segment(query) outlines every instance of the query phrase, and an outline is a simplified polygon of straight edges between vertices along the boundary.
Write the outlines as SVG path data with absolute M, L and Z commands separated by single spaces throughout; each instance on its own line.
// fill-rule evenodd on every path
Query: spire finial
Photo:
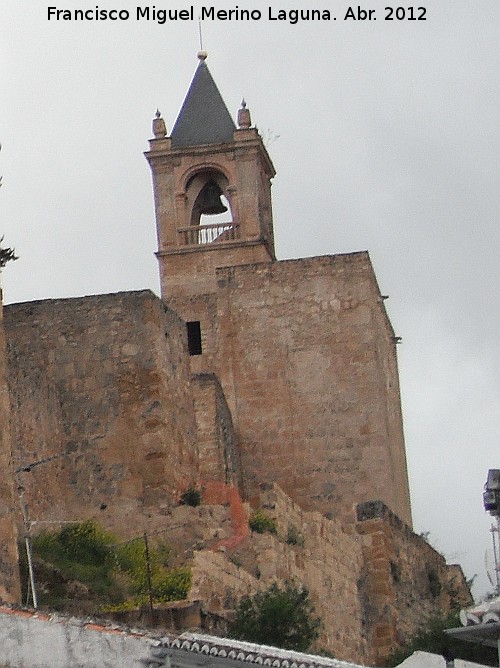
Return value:
M 241 103 L 241 107 L 238 111 L 238 125 L 240 129 L 247 129 L 251 127 L 251 120 L 250 111 L 246 108 L 247 104 L 244 98 L 243 98 Z
M 155 119 L 154 117 L 152 125 L 153 133 L 155 139 L 159 139 L 163 138 L 167 135 L 167 131 L 164 119 L 161 116 L 161 112 L 157 108 L 155 115 Z
M 199 50 L 197 54 L 198 59 L 202 62 L 206 60 L 208 56 L 208 55 L 207 51 L 203 50 Z

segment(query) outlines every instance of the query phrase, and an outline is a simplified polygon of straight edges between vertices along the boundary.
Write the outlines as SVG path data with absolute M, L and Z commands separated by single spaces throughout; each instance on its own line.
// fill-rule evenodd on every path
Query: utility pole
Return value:
M 154 621 L 153 593 L 152 588 L 152 583 L 151 568 L 149 548 L 147 533 L 144 533 L 143 537 L 145 546 L 146 573 L 147 577 L 149 598 L 149 603 L 151 623 L 152 625 Z
M 25 532 L 25 538 L 24 536 L 28 568 L 29 573 L 29 577 L 33 606 L 36 610 L 38 606 L 32 556 L 30 532 L 31 534 L 31 523 L 29 517 L 28 508 L 24 498 L 24 487 L 19 479 L 19 473 L 22 471 L 16 471 L 18 483 L 18 492 L 21 509 L 23 517 L 23 521 Z

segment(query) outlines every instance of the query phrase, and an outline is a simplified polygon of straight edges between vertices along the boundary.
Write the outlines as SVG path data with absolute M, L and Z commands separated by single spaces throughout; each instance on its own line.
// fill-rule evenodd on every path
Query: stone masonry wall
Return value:
M 410 518 L 393 337 L 366 253 L 232 268 L 218 271 L 217 318 L 213 324 L 219 348 L 212 355 L 220 369 L 221 383 L 211 372 L 192 375 L 184 322 L 149 291 L 12 305 L 5 308 L 9 393 L 20 524 L 23 517 L 38 530 L 59 522 L 95 518 L 104 526 L 124 537 L 155 531 L 167 535 L 180 563 L 193 562 L 194 574 L 190 602 L 198 601 L 217 617 L 230 615 L 240 598 L 274 582 L 292 581 L 307 587 L 325 626 L 317 645 L 342 659 L 376 663 L 417 630 L 419 624 L 460 597 L 466 600 L 465 584 L 446 565 L 444 560 L 391 511 Z M 277 520 L 278 534 L 248 534 L 250 507 L 263 509 Z M 177 505 L 181 493 L 190 485 L 200 486 L 204 504 L 197 509 Z M 242 503 L 240 475 L 249 505 Z M 352 506 L 362 499 L 356 519 Z M 384 503 L 370 501 L 380 495 Z
M 228 616 L 243 596 L 252 594 L 276 581 L 283 587 L 286 581 L 306 586 L 315 605 L 316 614 L 324 621 L 321 636 L 315 645 L 316 650 L 325 649 L 340 659 L 361 661 L 368 653 L 361 631 L 362 610 L 357 589 L 357 580 L 362 567 L 361 543 L 358 535 L 346 535 L 338 521 L 325 519 L 320 513 L 303 511 L 275 484 L 260 496 L 260 507 L 277 521 L 277 535 L 252 533 L 232 548 L 226 546 L 228 541 L 221 547 L 194 553 L 193 584 L 190 594 L 191 600 L 202 600 L 208 611 Z M 292 534 L 297 542 L 289 539 Z M 252 512 L 247 506 L 248 516 Z
M 192 377 L 192 383 L 197 430 L 197 445 L 199 457 L 199 479 L 204 480 L 217 480 L 238 487 L 241 475 L 232 418 L 219 382 L 216 376 L 212 374 L 197 374 Z
M 307 586 L 317 614 L 322 620 L 321 636 L 314 646 L 316 651 L 325 649 L 339 659 L 372 665 L 381 665 L 393 649 L 402 645 L 430 620 L 451 610 L 452 606 L 466 607 L 472 600 L 460 566 L 447 566 L 445 558 L 406 525 L 381 502 L 359 504 L 357 532 L 317 513 L 302 510 L 276 484 L 261 492 L 259 508 L 277 521 L 277 533 L 242 535 L 241 526 L 234 529 L 241 539 L 233 542 L 227 535 L 227 518 L 225 524 L 225 540 L 193 553 L 193 583 L 189 597 L 192 602 L 201 601 L 206 612 L 228 619 L 241 598 L 276 582 L 283 587 L 286 581 Z M 197 525 L 196 512 L 191 511 L 191 526 Z M 206 523 L 211 511 L 200 516 Z M 247 521 L 252 511 L 246 504 Z M 207 537 L 215 534 L 205 529 Z
M 5 309 L 15 462 L 24 505 L 30 521 L 44 527 L 46 522 L 97 518 L 99 522 L 121 534 L 133 534 L 161 521 L 161 514 L 185 487 L 198 476 L 196 433 L 184 323 L 149 291 L 72 299 L 52 300 L 11 305 Z
M 217 355 L 219 375 L 233 418 L 239 441 L 246 497 L 257 498 L 259 482 L 275 481 L 301 506 L 353 522 L 352 508 L 355 503 L 380 498 L 409 524 L 411 516 L 401 418 L 394 337 L 367 253 L 351 254 L 218 269 Z
M 211 246 L 207 244 L 196 246 L 182 253 L 178 251 L 172 254 L 160 255 L 160 280 L 162 288 L 162 297 L 166 303 L 170 305 L 185 319 L 189 319 L 190 298 L 196 298 L 200 295 L 211 294 L 216 290 L 216 271 L 218 267 L 258 263 L 268 263 L 270 258 L 264 245 L 254 242 L 240 243 L 236 245 L 218 245 Z
M 6 345 L 3 321 L 2 293 L 0 288 L 0 468 L 2 472 L 0 479 L 0 601 L 17 602 L 20 597 L 20 588 L 18 567 L 17 538 L 14 509 L 15 505 L 14 492 L 15 485 L 14 480 L 12 458 L 12 445 L 10 425 L 10 406 L 7 377 L 7 368 Z
M 451 611 L 453 606 L 463 607 L 471 604 L 472 598 L 460 568 L 456 565 L 448 566 L 444 557 L 435 550 L 421 537 L 417 535 L 381 502 L 371 502 L 358 505 L 358 531 L 363 540 L 364 565 L 359 582 L 359 592 L 363 607 L 363 634 L 371 651 L 367 660 L 375 665 L 379 664 L 396 648 L 407 641 L 432 619 Z

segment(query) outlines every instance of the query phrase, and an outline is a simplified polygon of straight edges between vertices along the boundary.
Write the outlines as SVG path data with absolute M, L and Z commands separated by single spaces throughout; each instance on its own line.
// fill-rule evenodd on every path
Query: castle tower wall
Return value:
M 214 371 L 213 356 L 216 348 L 214 322 L 216 283 L 216 271 L 218 267 L 274 261 L 274 246 L 270 197 L 270 181 L 274 171 L 260 139 L 255 130 L 235 130 L 234 141 L 223 144 L 170 149 L 170 139 L 151 140 L 151 150 L 147 155 L 152 169 L 156 208 L 161 295 L 164 301 L 186 321 L 200 323 L 203 358 L 191 358 L 191 368 L 194 373 Z M 230 208 L 231 222 L 211 225 L 195 225 L 191 223 L 195 197 L 189 194 L 193 182 L 210 178 L 215 173 L 221 176 Z M 200 188 L 193 186 L 198 194 Z
M 261 482 L 276 482 L 301 506 L 352 522 L 353 504 L 374 499 L 381 499 L 410 526 L 411 515 L 400 405 L 394 334 L 386 314 L 367 252 L 351 254 L 218 269 L 218 293 L 217 331 L 218 339 L 218 371 L 234 420 L 239 439 L 245 495 L 256 499 Z

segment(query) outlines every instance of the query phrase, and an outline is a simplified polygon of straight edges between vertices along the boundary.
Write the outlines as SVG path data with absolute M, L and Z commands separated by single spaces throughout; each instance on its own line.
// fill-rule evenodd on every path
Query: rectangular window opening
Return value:
M 186 323 L 187 327 L 188 349 L 190 356 L 198 355 L 202 355 L 202 345 L 201 330 L 200 321 L 192 321 Z

